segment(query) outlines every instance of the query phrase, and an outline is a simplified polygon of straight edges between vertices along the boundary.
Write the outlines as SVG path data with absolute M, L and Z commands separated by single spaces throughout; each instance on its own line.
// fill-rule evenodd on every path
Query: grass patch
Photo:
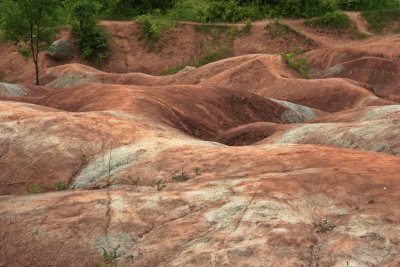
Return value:
M 45 191 L 45 190 L 42 186 L 38 184 L 36 184 L 32 185 L 29 189 L 28 187 L 28 192 L 32 194 L 44 193 Z
M 282 55 L 285 60 L 290 67 L 298 72 L 307 78 L 309 74 L 309 63 L 308 61 L 304 56 L 302 52 L 298 50 L 295 50 L 289 53 L 286 53 Z
M 370 10 L 362 12 L 362 15 L 366 20 L 368 22 L 370 31 L 374 32 L 375 33 L 382 33 L 386 27 L 395 22 L 400 22 L 400 8 L 394 8 L 392 9 L 374 10 Z
M 310 27 L 314 28 L 323 27 L 321 28 L 341 29 L 347 29 L 351 27 L 351 21 L 349 17 L 344 13 L 340 11 L 335 11 L 326 14 L 320 17 L 316 18 L 309 19 L 305 21 L 305 24 Z
M 61 181 L 57 181 L 59 182 L 56 182 L 54 186 L 56 191 L 62 191 L 67 189 L 67 187 L 65 183 Z

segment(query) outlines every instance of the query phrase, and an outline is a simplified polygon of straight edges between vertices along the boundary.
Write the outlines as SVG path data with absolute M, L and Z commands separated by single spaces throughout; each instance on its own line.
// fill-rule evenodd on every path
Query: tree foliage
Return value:
M 75 34 L 77 38 L 77 45 L 85 59 L 86 59 L 98 65 L 108 57 L 108 37 L 105 31 L 101 27 L 96 24 L 100 9 L 104 6 L 99 1 L 85 0 L 81 1 L 77 0 L 71 0 L 68 5 L 71 15 L 71 23 Z
M 18 52 L 27 59 L 31 57 L 35 65 L 36 77 L 36 84 L 39 85 L 39 53 L 47 48 L 51 43 L 57 32 L 57 27 L 60 21 L 58 15 L 60 3 L 56 0 L 3 0 L 0 2 L 1 12 L 1 18 L 0 25 L 5 35 L 5 38 L 13 42 L 16 46 Z

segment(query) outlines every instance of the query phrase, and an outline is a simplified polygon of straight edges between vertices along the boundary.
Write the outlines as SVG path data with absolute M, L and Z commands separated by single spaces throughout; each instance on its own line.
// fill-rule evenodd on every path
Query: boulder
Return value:
M 56 41 L 55 41 L 46 53 L 50 58 L 57 60 L 66 60 L 70 59 L 74 57 L 75 49 L 74 44 L 69 41 L 65 39 L 60 39 Z

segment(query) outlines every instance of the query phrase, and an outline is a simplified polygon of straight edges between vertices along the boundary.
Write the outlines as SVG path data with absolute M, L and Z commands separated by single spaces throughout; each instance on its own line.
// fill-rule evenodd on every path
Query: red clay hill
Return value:
M 140 66 L 134 60 L 140 51 L 126 50 L 127 64 L 113 72 L 110 62 L 99 71 L 76 58 L 64 65 L 46 60 L 40 86 L 29 85 L 30 69 L 15 53 L 1 59 L 2 74 L 5 79 L 0 88 L 0 266 L 99 266 L 103 259 L 103 252 L 117 250 L 118 266 L 400 266 L 400 129 L 399 78 L 400 38 L 396 36 L 374 36 L 362 41 L 342 39 L 336 45 L 324 34 L 299 29 L 299 21 L 287 21 L 290 27 L 312 41 L 306 54 L 311 63 L 311 77 L 305 78 L 289 67 L 280 55 L 239 53 L 234 57 L 168 76 L 153 76 L 167 60 L 158 62 L 159 54 L 145 55 L 155 60 L 140 62 L 152 69 L 147 74 L 131 71 Z M 120 39 L 135 42 L 135 28 L 123 28 L 133 23 L 105 22 L 105 26 Z M 246 37 L 262 43 L 264 37 L 257 35 L 268 21 L 255 23 L 252 34 Z M 193 31 L 194 25 L 184 25 L 176 30 L 176 35 Z M 236 45 L 247 43 L 241 38 Z M 127 42 L 125 49 L 135 47 Z M 10 46 L 1 44 L 7 52 Z

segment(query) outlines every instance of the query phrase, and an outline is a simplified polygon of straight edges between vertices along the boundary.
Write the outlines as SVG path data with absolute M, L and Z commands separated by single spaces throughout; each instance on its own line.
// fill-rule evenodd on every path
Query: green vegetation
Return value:
M 141 30 L 141 34 L 140 39 L 144 41 L 145 44 L 149 47 L 150 51 L 156 50 L 156 45 L 160 38 L 162 33 L 167 30 L 175 28 L 176 24 L 175 22 L 167 17 L 150 15 L 143 15 L 136 18 L 137 23 Z
M 388 26 L 392 23 L 395 22 L 399 23 L 400 21 L 400 8 L 391 8 L 393 9 L 371 10 L 365 11 L 362 13 L 363 17 L 368 21 L 369 27 L 371 31 L 376 33 L 380 33 Z M 398 31 L 400 30 L 400 26 L 398 26 Z
M 184 169 L 182 168 L 180 172 L 172 176 L 172 179 L 176 182 L 184 182 L 189 180 L 190 178 L 190 176 L 186 173 Z
M 99 10 L 102 7 L 94 1 L 88 0 L 83 1 L 74 1 L 71 5 L 72 20 L 73 30 L 77 39 L 77 45 L 85 59 L 86 59 L 96 64 L 102 63 L 108 56 L 108 37 L 105 31 L 101 27 L 97 25 L 97 18 Z
M 66 184 L 62 181 L 57 181 L 54 186 L 56 191 L 62 191 L 66 189 L 67 189 L 67 188 Z
M 306 59 L 301 51 L 296 50 L 294 51 L 289 53 L 283 54 L 283 57 L 290 67 L 294 69 L 304 76 L 304 77 L 308 77 L 309 73 L 309 63 L 307 59 Z
M 398 6 L 399 0 L 278 0 L 173 0 L 93 0 L 99 7 L 99 18 L 104 19 L 131 19 L 137 16 L 152 14 L 158 16 L 167 17 L 174 20 L 183 20 L 205 22 L 223 21 L 230 22 L 235 22 L 249 19 L 253 20 L 268 17 L 303 17 L 307 18 L 324 15 L 324 14 L 338 10 L 374 10 Z
M 35 66 L 36 80 L 36 84 L 40 85 L 39 78 L 39 53 L 50 46 L 57 32 L 60 23 L 58 16 L 60 13 L 59 2 L 55 0 L 19 0 L 15 1 L 11 0 L 2 0 L 0 3 L 0 27 L 6 39 L 12 41 L 21 55 L 27 59 L 30 58 L 33 60 Z
M 81 159 L 82 165 L 85 165 L 89 162 L 89 158 L 87 154 L 85 154 L 82 150 Z
M 330 220 L 325 219 L 320 222 L 317 223 L 313 223 L 314 228 L 315 228 L 317 233 L 325 233 L 333 230 L 333 229 L 337 227 L 329 221 Z
M 157 191 L 163 191 L 166 187 L 167 186 L 165 180 L 162 179 L 158 179 L 156 182 L 156 187 Z
M 31 186 L 28 190 L 28 192 L 32 194 L 43 193 L 45 192 L 45 190 L 42 186 L 38 184 L 35 184 Z
M 338 29 L 349 29 L 351 26 L 351 21 L 349 17 L 344 13 L 340 11 L 333 11 L 335 12 L 330 12 L 320 17 L 306 20 L 305 24 L 310 27 L 322 27 L 329 28 L 337 30 Z
M 103 250 L 103 259 L 102 263 L 99 264 L 98 267 L 112 267 L 117 266 L 118 258 L 121 256 L 118 254 L 118 250 L 120 247 L 120 245 L 118 245 L 110 251 L 107 251 L 104 247 Z
M 195 175 L 196 176 L 200 176 L 202 173 L 202 171 L 200 167 L 195 167 L 193 171 Z

